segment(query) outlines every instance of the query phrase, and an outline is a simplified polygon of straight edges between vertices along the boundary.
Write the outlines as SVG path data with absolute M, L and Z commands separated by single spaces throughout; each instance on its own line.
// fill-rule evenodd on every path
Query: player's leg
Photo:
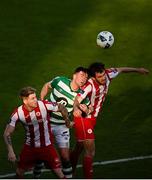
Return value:
M 53 133 L 55 137 L 56 141 L 56 142 L 58 146 L 59 151 L 62 163 L 62 170 L 66 178 L 72 178 L 72 166 L 70 160 L 70 149 L 69 151 L 70 142 L 69 144 L 70 136 L 69 128 L 68 128 L 64 125 L 58 125 L 55 127 L 51 127 L 54 128 L 54 133 Z
M 77 164 L 82 151 L 83 151 L 84 148 L 83 145 L 84 147 L 83 142 L 85 138 L 86 140 L 86 134 L 84 126 L 84 118 L 80 117 L 74 117 L 74 129 L 76 141 L 76 144 L 70 155 L 71 163 L 72 163 L 73 173 L 74 175 L 76 168 Z
M 39 155 L 40 159 L 44 161 L 46 164 L 48 168 L 52 169 L 55 174 L 56 174 L 58 178 L 65 178 L 65 177 L 62 171 L 61 166 L 61 162 L 59 158 L 58 154 L 54 146 L 52 145 L 50 145 L 46 147 L 41 149 Z
M 18 164 L 17 162 L 16 177 L 18 177 L 16 178 L 23 179 L 24 172 L 27 170 L 32 168 L 34 164 L 35 160 L 35 157 L 34 148 L 29 147 L 28 145 L 24 145 L 24 146 L 20 154 Z
M 35 179 L 39 179 L 41 175 L 42 171 L 42 169 L 44 166 L 44 162 L 43 162 L 40 160 L 38 160 L 38 162 L 37 160 L 34 168 L 33 171 L 33 178 Z
M 94 178 L 93 177 L 93 160 L 95 153 L 95 143 L 93 139 L 90 139 L 86 140 L 82 143 L 84 143 L 84 147 L 85 151 L 83 161 L 83 169 L 85 178 L 90 179 Z
M 33 178 L 35 179 L 39 179 L 42 173 L 42 170 L 44 166 L 44 162 L 41 160 L 37 160 L 34 167 L 33 172 Z M 54 133 L 54 129 L 52 127 L 51 131 L 52 129 L 52 133 Z
M 84 153 L 83 164 L 84 174 L 85 178 L 92 178 L 93 176 L 93 166 L 92 168 L 94 153 L 95 155 L 95 147 L 94 138 L 95 140 L 94 132 L 94 128 L 96 121 L 96 119 L 87 118 L 77 117 L 74 118 L 75 124 L 75 134 L 77 141 L 81 141 L 83 142 L 83 146 L 85 151 Z
M 24 174 L 25 170 L 20 168 L 17 168 L 16 171 L 16 178 L 19 179 L 23 179 L 24 178 Z
M 76 167 L 78 163 L 79 158 L 84 148 L 83 146 L 83 142 L 82 141 L 80 142 L 77 141 L 75 146 L 73 150 L 71 151 L 70 155 L 70 159 L 72 164 L 72 168 L 73 174 L 75 173 L 76 169 Z

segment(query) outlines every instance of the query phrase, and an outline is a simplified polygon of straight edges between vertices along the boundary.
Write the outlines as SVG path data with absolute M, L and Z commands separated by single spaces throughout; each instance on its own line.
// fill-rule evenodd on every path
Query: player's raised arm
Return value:
M 50 82 L 46 82 L 48 83 L 45 83 L 41 90 L 40 95 L 40 99 L 43 100 L 44 100 L 45 97 L 48 93 L 52 87 L 51 88 Z
M 119 73 L 127 73 L 134 72 L 142 74 L 148 74 L 149 72 L 149 70 L 141 67 L 142 68 L 125 67 L 119 67 L 121 68 L 116 68 Z
M 15 162 L 16 160 L 16 156 L 13 149 L 11 138 L 11 135 L 14 131 L 15 129 L 16 128 L 10 125 L 7 125 L 5 130 L 4 133 L 3 137 L 4 135 L 4 140 L 6 144 L 8 152 L 8 160 L 12 162 Z

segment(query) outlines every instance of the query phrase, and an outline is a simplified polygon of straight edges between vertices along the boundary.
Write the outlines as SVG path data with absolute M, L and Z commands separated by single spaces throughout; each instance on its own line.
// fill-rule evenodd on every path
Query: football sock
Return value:
M 41 171 L 44 166 L 44 163 L 41 161 L 37 161 L 35 166 L 33 170 L 33 177 L 36 179 L 40 178 L 41 174 Z
M 84 156 L 83 163 L 83 167 L 84 177 L 88 179 L 92 179 L 93 177 L 93 165 L 92 167 L 93 162 L 93 158 L 90 156 Z
M 75 172 L 76 168 L 79 158 L 79 154 L 78 154 L 73 151 L 72 151 L 70 155 L 70 159 L 72 164 L 72 168 L 73 174 Z
M 70 158 L 72 165 L 73 175 L 75 173 L 76 167 L 78 163 L 78 161 L 82 151 L 83 151 L 83 147 L 81 146 L 76 146 L 74 150 L 73 151 L 72 150 L 70 154 Z
M 70 162 L 71 161 L 63 161 L 62 164 L 62 170 L 65 177 L 65 178 L 70 179 L 68 178 L 72 178 L 72 166 Z

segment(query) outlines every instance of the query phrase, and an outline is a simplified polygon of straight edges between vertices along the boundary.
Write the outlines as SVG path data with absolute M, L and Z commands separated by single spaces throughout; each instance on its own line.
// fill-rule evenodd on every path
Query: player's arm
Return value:
M 16 160 L 16 156 L 13 149 L 11 138 L 11 136 L 15 129 L 16 128 L 10 125 L 7 125 L 5 130 L 4 133 L 3 137 L 4 135 L 4 140 L 6 144 L 8 152 L 8 160 L 12 162 L 15 162 Z
M 73 126 L 73 122 L 71 121 L 70 121 L 68 112 L 66 108 L 63 104 L 58 104 L 58 110 L 62 115 L 65 121 L 66 126 L 69 128 L 71 128 Z
M 93 108 L 91 104 L 88 106 L 85 104 L 81 104 L 81 103 L 83 100 L 83 98 L 79 96 L 76 96 L 73 107 L 74 107 L 74 110 L 73 115 L 77 117 L 80 117 L 82 115 L 82 111 L 86 114 L 88 115 L 93 112 Z
M 77 95 L 74 101 L 73 108 L 73 115 L 76 117 L 80 117 L 82 114 L 82 110 L 80 109 L 80 105 L 83 100 L 83 98 L 82 97 Z
M 149 72 L 149 70 L 141 67 L 142 68 L 125 67 L 121 67 L 119 68 L 115 68 L 118 72 L 119 73 L 128 73 L 133 72 L 143 74 L 148 74 Z
M 45 97 L 49 92 L 52 88 L 50 82 L 46 82 L 48 83 L 45 83 L 41 90 L 40 95 L 40 99 L 43 100 L 44 100 Z

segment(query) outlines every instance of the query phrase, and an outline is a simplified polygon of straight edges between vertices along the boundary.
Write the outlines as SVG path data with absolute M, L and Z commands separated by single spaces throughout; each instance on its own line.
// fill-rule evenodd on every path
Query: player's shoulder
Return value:
M 71 79 L 69 79 L 69 78 L 64 76 L 60 76 L 60 80 L 65 81 L 71 81 Z
M 60 82 L 58 81 L 68 82 L 72 80 L 67 77 L 63 76 L 58 76 L 54 78 L 53 81 Z
M 43 103 L 45 105 L 57 105 L 57 103 L 56 102 L 48 101 L 47 99 L 45 100 L 38 100 L 38 103 L 39 105 Z
M 92 87 L 92 80 L 90 79 L 85 83 L 86 84 L 82 86 L 81 89 L 84 90 L 89 88 L 90 90 Z
M 112 73 L 117 73 L 118 72 L 116 68 L 111 67 L 111 68 L 104 69 L 106 70 L 104 71 L 108 74 L 114 72 Z
M 11 115 L 11 117 L 15 115 L 17 113 L 20 106 L 19 107 L 15 107 L 12 112 Z

